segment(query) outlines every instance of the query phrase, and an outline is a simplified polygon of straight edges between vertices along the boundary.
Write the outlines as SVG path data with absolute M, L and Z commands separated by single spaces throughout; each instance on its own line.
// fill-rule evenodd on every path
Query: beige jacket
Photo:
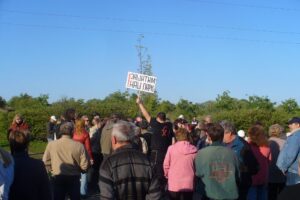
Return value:
M 80 176 L 81 171 L 85 171 L 89 168 L 89 163 L 87 153 L 83 145 L 80 143 L 71 139 L 71 136 L 63 135 L 60 139 L 50 142 L 47 146 L 43 156 L 43 161 L 48 171 L 52 173 L 52 175 L 59 175 Z
M 112 149 L 111 138 L 113 127 L 114 124 L 112 122 L 108 122 L 104 127 L 102 131 L 100 142 L 101 149 L 101 153 L 104 154 L 110 155 L 112 153 Z

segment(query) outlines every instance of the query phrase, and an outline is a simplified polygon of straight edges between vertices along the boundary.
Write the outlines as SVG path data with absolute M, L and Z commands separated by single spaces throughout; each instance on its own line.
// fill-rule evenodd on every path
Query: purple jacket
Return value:
M 194 191 L 194 185 L 195 169 L 194 162 L 197 152 L 197 148 L 189 143 L 188 141 L 179 141 L 169 147 L 166 154 L 163 166 L 165 176 L 168 180 L 168 190 L 173 192 L 182 191 Z
M 258 146 L 253 143 L 250 142 L 250 146 L 252 151 L 258 162 L 259 166 L 259 170 L 257 174 L 252 176 L 252 186 L 264 185 L 268 183 L 269 166 L 272 158 L 271 155 L 270 148 L 266 146 Z

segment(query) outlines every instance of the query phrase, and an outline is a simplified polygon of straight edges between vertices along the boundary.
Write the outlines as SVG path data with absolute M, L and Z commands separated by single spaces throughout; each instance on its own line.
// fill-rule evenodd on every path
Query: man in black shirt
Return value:
M 156 117 L 156 118 L 151 117 L 150 115 L 144 106 L 142 101 L 140 97 L 138 96 L 136 100 L 136 102 L 138 105 L 143 115 L 151 127 L 153 133 L 151 139 L 151 155 L 150 157 L 151 161 L 154 165 L 154 167 L 156 174 L 160 180 L 161 184 L 161 187 L 164 188 L 166 183 L 166 180 L 164 176 L 163 167 L 163 162 L 168 148 L 172 143 L 172 142 L 174 135 L 172 127 L 172 125 L 170 122 L 166 122 L 166 114 L 162 112 L 159 112 Z

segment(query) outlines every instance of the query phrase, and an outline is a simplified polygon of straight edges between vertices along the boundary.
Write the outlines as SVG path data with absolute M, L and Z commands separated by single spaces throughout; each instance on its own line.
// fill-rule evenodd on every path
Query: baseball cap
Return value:
M 183 116 L 182 114 L 178 116 L 178 119 L 184 119 L 184 114 Z
M 240 130 L 237 132 L 238 136 L 239 136 L 243 138 L 245 137 L 245 131 L 244 130 Z
M 288 122 L 288 124 L 299 123 L 300 125 L 300 118 L 298 117 L 295 117 L 291 118 Z
M 54 115 L 50 117 L 51 120 L 56 121 L 57 121 L 56 117 Z

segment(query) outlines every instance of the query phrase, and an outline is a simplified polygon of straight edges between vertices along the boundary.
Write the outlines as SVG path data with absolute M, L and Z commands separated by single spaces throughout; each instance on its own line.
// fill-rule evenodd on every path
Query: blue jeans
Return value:
M 259 185 L 261 186 L 251 186 L 248 191 L 247 200 L 268 200 L 268 193 L 267 186 L 263 185 Z
M 286 183 L 287 187 L 289 185 L 294 185 L 298 183 L 300 183 L 300 176 L 296 173 L 287 172 L 286 177 Z
M 81 173 L 80 184 L 80 194 L 82 195 L 86 195 L 87 193 L 87 174 L 85 173 Z

